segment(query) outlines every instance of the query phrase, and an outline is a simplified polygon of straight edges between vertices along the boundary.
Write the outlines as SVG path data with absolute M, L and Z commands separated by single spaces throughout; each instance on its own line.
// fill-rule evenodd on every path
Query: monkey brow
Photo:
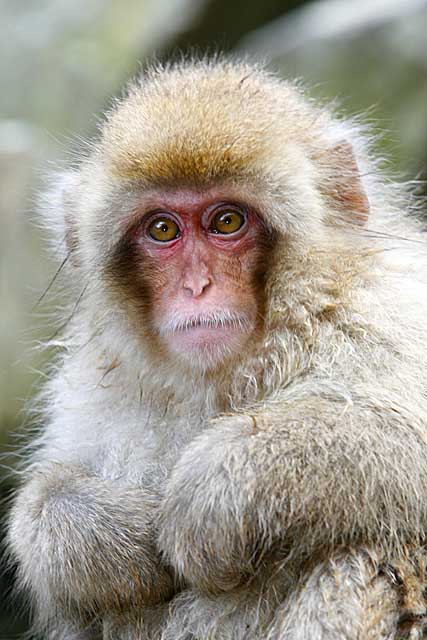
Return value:
M 113 160 L 116 171 L 120 176 L 139 179 L 147 185 L 159 186 L 176 185 L 177 182 L 190 185 L 205 186 L 217 180 L 247 178 L 251 173 L 248 167 L 253 167 L 255 159 L 261 151 L 254 149 L 254 145 L 245 144 L 244 140 L 238 139 L 225 140 L 213 136 L 210 141 L 193 139 L 189 140 L 165 139 L 149 152 L 123 149 Z

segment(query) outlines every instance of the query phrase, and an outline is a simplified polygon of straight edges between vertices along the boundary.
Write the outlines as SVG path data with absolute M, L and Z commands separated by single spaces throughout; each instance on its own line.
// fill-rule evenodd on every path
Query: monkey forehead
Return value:
M 165 184 L 179 181 L 191 184 L 205 184 L 217 179 L 245 177 L 271 164 L 277 146 L 293 138 L 301 143 L 307 135 L 307 113 L 311 108 L 294 87 L 277 79 L 261 69 L 247 64 L 217 63 L 198 63 L 180 67 L 151 71 L 132 87 L 124 100 L 120 102 L 109 116 L 102 131 L 101 145 L 103 154 L 115 174 L 127 178 L 134 178 L 154 184 Z

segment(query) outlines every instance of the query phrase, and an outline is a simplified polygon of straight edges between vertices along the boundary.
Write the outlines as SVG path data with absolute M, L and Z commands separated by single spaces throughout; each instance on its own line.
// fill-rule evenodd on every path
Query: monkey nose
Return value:
M 185 280 L 183 284 L 183 288 L 184 292 L 188 297 L 197 298 L 204 294 L 211 285 L 211 279 L 207 276 L 198 275 Z

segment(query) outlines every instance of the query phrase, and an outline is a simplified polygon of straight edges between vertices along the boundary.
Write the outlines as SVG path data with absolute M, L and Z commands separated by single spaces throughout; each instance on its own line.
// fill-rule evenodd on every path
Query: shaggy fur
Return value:
M 44 200 L 47 225 L 57 230 L 56 243 L 66 254 L 72 305 L 61 343 L 63 350 L 44 395 L 46 426 L 36 446 L 11 513 L 9 535 L 11 554 L 19 562 L 20 582 L 33 599 L 36 626 L 51 640 L 382 640 L 421 638 L 426 617 L 424 548 L 427 520 L 427 250 L 424 236 L 409 214 L 414 205 L 408 190 L 386 181 L 359 125 L 339 120 L 329 108 L 317 106 L 298 88 L 254 66 L 218 60 L 151 69 L 108 112 L 97 142 L 78 167 L 59 178 Z M 182 186 L 198 189 L 219 185 L 230 197 L 247 201 L 260 213 L 274 238 L 266 265 L 263 328 L 246 351 L 213 371 L 200 362 L 182 362 L 153 347 L 142 319 L 149 300 L 131 295 L 110 259 L 135 220 L 138 205 L 158 190 Z

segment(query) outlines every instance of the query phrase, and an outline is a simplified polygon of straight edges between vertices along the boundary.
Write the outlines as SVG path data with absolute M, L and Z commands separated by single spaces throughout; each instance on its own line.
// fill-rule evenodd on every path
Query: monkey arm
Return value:
M 169 597 L 173 589 L 172 579 L 160 562 L 153 540 L 152 519 L 159 498 L 140 488 L 122 487 L 85 472 L 82 468 L 53 464 L 36 472 L 19 493 L 11 514 L 9 537 L 12 553 L 18 561 L 22 586 L 30 589 L 42 615 L 48 619 L 58 610 L 71 617 L 75 614 L 81 616 L 86 612 L 89 618 L 105 612 L 120 611 L 147 601 L 151 603 Z
M 267 405 L 252 416 L 224 416 L 186 448 L 170 479 L 162 509 L 160 544 L 177 570 L 190 582 L 207 591 L 227 590 L 242 582 L 262 566 L 273 549 L 280 549 L 280 558 L 303 561 L 315 553 L 324 553 L 354 545 L 374 545 L 386 553 L 398 550 L 405 541 L 414 542 L 422 536 L 427 524 L 427 443 L 426 426 L 390 405 L 387 409 L 361 402 L 358 406 L 316 397 L 308 397 L 292 403 L 284 402 Z

